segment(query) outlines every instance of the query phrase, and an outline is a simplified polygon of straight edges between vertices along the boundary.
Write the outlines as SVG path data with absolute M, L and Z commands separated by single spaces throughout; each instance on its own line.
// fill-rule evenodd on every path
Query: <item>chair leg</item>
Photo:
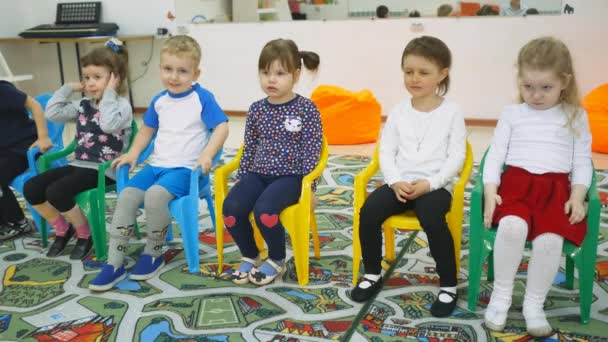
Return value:
M 360 239 L 359 230 L 359 221 L 358 214 L 354 212 L 353 217 L 353 229 L 352 236 L 353 234 L 352 244 L 353 248 L 352 265 L 352 285 L 356 285 L 358 281 L 358 275 L 360 267 L 361 257 Z
M 318 231 L 315 214 L 313 210 L 310 214 L 311 220 L 311 225 L 313 241 L 313 247 L 314 251 L 315 259 L 319 260 L 320 258 L 320 245 Z
M 478 297 L 481 280 L 483 265 L 487 251 L 483 247 L 482 236 L 478 234 L 471 234 L 469 242 L 469 271 L 468 278 L 469 282 L 468 293 L 468 310 L 473 312 L 476 311 L 476 307 L 478 302 Z
M 576 258 L 576 265 L 578 269 L 580 302 L 580 320 L 582 324 L 588 324 L 590 320 L 590 312 L 593 299 L 593 291 L 595 271 L 596 253 L 597 248 L 584 248 Z M 597 246 L 597 242 L 595 242 L 594 246 Z
M 389 262 L 393 262 L 395 259 L 395 247 L 394 243 L 395 239 L 395 228 L 386 226 L 384 226 L 385 245 L 386 257 L 386 258 Z
M 489 282 L 493 282 L 494 280 L 494 273 L 493 256 L 493 252 L 490 252 L 488 256 L 488 261 L 487 280 Z
M 216 275 L 219 276 L 222 274 L 223 268 L 223 258 L 224 236 L 224 231 L 223 220 L 222 220 L 220 225 L 218 221 L 218 224 L 216 226 L 215 234 L 216 242 L 217 258 L 218 266 L 217 270 Z
M 77 202 L 86 215 L 89 225 L 95 251 L 96 259 L 99 261 L 107 260 L 107 245 L 105 229 L 102 229 L 101 220 L 105 220 L 105 213 L 99 213 L 99 204 L 97 200 L 97 196 L 94 190 L 90 190 L 82 194 L 83 195 L 82 199 Z
M 216 218 L 213 200 L 210 194 L 208 194 L 204 196 L 204 198 L 206 201 L 208 208 L 210 216 L 210 218 L 212 222 L 212 224 L 215 230 L 217 230 L 216 223 Z
M 173 228 L 174 228 L 172 223 L 171 220 L 170 221 L 167 228 L 166 242 L 170 242 L 174 240 L 173 232 Z
M 189 272 L 193 274 L 200 273 L 200 264 L 198 237 L 198 215 L 194 214 L 198 212 L 191 207 L 196 204 L 189 205 L 184 203 L 176 218 L 179 224 L 182 237 L 182 241 L 186 255 L 187 263 Z
M 41 217 L 40 225 L 39 228 L 39 232 L 41 236 L 41 243 L 43 248 L 46 248 L 48 245 L 48 236 L 50 233 L 50 228 L 48 223 L 45 219 Z
M 296 271 L 298 283 L 300 286 L 304 286 L 308 284 L 309 280 L 309 230 L 304 227 L 300 226 L 296 226 L 294 233 L 291 237 L 292 239 L 292 247 L 294 255 L 294 263 L 296 267 Z
M 574 288 L 574 265 L 575 263 L 572 257 L 566 256 L 566 287 L 571 290 Z

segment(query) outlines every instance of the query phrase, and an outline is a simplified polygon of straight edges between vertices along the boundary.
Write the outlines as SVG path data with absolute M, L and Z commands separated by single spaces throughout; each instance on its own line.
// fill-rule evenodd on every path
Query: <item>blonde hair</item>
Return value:
M 571 55 L 568 48 L 561 40 L 551 37 L 541 37 L 528 42 L 519 52 L 517 63 L 518 69 L 518 76 L 520 79 L 524 68 L 542 71 L 551 71 L 555 73 L 563 83 L 567 83 L 567 87 L 561 91 L 560 98 L 560 102 L 564 108 L 568 117 L 567 126 L 574 131 L 574 122 L 581 113 L 581 107 L 578 89 L 573 67 Z M 524 102 L 520 92 L 519 97 L 519 101 Z
M 201 56 L 201 50 L 200 46 L 195 39 L 185 35 L 177 35 L 171 37 L 164 42 L 161 48 L 160 52 L 161 54 L 166 53 L 180 57 L 188 57 L 193 59 L 197 66 L 200 64 Z

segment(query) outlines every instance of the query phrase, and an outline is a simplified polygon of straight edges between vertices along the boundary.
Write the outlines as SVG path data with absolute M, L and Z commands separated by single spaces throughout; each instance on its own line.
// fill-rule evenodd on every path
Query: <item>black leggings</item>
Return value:
M 14 179 L 28 168 L 28 164 L 27 157 L 25 152 L 18 152 L 9 150 L 0 151 L 0 187 L 2 194 L 0 197 L 0 222 L 7 222 L 14 223 L 18 222 L 24 218 L 24 214 L 14 194 L 9 186 Z
M 401 213 L 409 209 L 414 210 L 427 236 L 432 257 L 435 259 L 437 272 L 440 279 L 440 286 L 445 287 L 457 286 L 455 259 L 453 241 L 444 215 L 449 211 L 451 203 L 451 194 L 445 189 L 436 190 L 423 195 L 414 200 L 403 203 L 398 200 L 394 192 L 387 184 L 375 190 L 367 199 L 360 212 L 360 241 L 365 272 L 369 274 L 381 274 L 382 248 L 382 223 L 390 216 Z
M 54 207 L 61 212 L 67 212 L 76 206 L 75 197 L 81 192 L 98 187 L 97 186 L 98 171 L 96 169 L 86 168 L 68 165 L 63 167 L 55 168 L 30 179 L 24 186 L 24 195 L 30 204 L 35 205 L 42 204 L 47 201 Z M 106 177 L 106 184 L 115 184 L 112 179 Z

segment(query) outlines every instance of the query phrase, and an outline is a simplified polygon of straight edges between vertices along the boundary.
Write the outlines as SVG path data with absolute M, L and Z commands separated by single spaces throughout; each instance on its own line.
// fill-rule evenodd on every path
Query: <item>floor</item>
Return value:
M 494 127 L 480 126 L 467 126 L 467 137 L 472 145 L 474 158 L 476 162 L 480 161 L 486 148 L 491 143 Z M 245 117 L 237 116 L 230 118 L 230 133 L 224 147 L 233 148 L 238 148 L 241 144 L 243 140 L 245 124 Z M 376 142 L 371 144 L 349 145 L 330 145 L 330 154 L 354 155 L 371 156 L 376 146 Z M 608 169 L 608 154 L 593 153 L 593 160 L 596 169 Z M 74 126 L 69 124 L 64 132 L 64 140 L 67 142 L 71 140 L 74 135 Z M 138 116 L 138 123 L 141 124 L 141 116 Z

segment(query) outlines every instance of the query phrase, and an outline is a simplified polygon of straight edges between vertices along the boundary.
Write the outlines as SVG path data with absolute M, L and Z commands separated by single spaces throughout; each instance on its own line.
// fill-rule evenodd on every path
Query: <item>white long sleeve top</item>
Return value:
M 583 109 L 573 125 L 574 131 L 567 126 L 567 115 L 562 106 L 558 105 L 546 110 L 536 110 L 523 103 L 506 107 L 501 114 L 494 133 L 494 138 L 485 160 L 483 179 L 484 184 L 491 183 L 499 185 L 503 165 L 505 164 L 522 168 L 533 174 L 541 174 L 550 172 L 571 173 L 571 184 L 590 185 L 592 174 L 591 149 L 591 136 L 587 116 Z
M 421 112 L 414 109 L 409 98 L 396 105 L 390 114 L 384 126 L 381 137 L 379 153 L 381 170 L 388 185 L 401 181 L 411 182 L 420 179 L 425 179 L 429 181 L 431 191 L 443 188 L 451 192 L 454 184 L 454 179 L 459 174 L 465 158 L 466 150 L 466 133 L 463 114 L 459 106 L 445 99 L 439 107 L 430 112 Z

